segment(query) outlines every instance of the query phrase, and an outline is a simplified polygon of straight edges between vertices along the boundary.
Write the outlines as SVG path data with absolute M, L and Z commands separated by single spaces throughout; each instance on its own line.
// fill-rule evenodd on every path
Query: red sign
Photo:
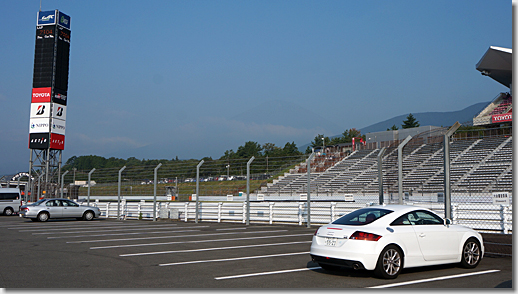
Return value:
M 34 103 L 38 103 L 51 102 L 51 87 L 47 87 L 45 88 L 33 88 L 32 91 L 32 98 L 31 102 Z
M 504 114 L 500 114 L 494 115 L 492 117 L 492 123 L 513 122 L 512 121 L 512 113 L 508 113 Z
M 50 149 L 53 149 L 64 150 L 65 136 L 60 134 L 51 133 L 50 138 Z

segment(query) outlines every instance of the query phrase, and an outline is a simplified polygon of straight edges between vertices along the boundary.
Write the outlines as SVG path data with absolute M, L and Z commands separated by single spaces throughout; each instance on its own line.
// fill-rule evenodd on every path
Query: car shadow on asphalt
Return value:
M 324 274 L 328 274 L 337 276 L 350 277 L 359 277 L 368 278 L 372 277 L 372 273 L 371 271 L 363 270 L 355 270 L 351 268 L 345 267 L 340 267 L 340 269 L 336 270 L 325 270 L 318 265 L 319 264 L 314 262 L 310 261 L 307 264 L 307 268 L 308 268 L 315 272 Z
M 325 270 L 321 268 L 314 269 L 320 266 L 316 263 L 311 261 L 307 263 L 307 268 L 313 268 L 312 271 L 324 274 L 328 274 L 338 276 L 350 277 L 363 278 L 368 277 L 372 278 L 374 276 L 373 271 L 364 270 L 360 269 L 356 270 L 346 267 L 341 267 L 337 270 Z M 461 268 L 456 264 L 445 264 L 443 265 L 425 266 L 421 267 L 409 268 L 403 269 L 400 275 L 403 276 L 406 274 L 414 273 L 427 272 L 433 272 L 437 273 L 445 270 L 449 270 L 453 268 Z

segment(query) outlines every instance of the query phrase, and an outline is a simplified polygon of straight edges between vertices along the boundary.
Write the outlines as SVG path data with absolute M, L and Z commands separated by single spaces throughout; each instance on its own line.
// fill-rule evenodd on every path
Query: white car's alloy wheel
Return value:
M 403 257 L 400 249 L 393 245 L 389 245 L 382 251 L 378 260 L 378 263 L 375 270 L 375 274 L 379 277 L 387 279 L 392 279 L 397 277 L 401 271 L 403 266 Z
M 399 272 L 401 265 L 401 260 L 398 252 L 394 249 L 389 249 L 391 250 L 386 251 L 383 257 L 383 265 L 384 271 L 388 274 L 392 276 Z
M 477 266 L 480 261 L 481 253 L 479 242 L 473 238 L 469 238 L 466 242 L 463 247 L 463 252 L 462 261 L 461 263 L 464 267 L 469 268 L 473 268 Z

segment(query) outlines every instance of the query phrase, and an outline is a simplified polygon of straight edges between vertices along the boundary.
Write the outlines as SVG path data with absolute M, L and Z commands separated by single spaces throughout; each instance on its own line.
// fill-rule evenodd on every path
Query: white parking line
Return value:
M 87 235 L 66 236 L 61 236 L 47 237 L 47 239 L 58 239 L 77 238 L 93 237 L 108 236 L 113 236 L 132 235 L 153 234 L 163 234 L 168 232 L 161 231 L 157 231 L 155 232 L 142 232 L 122 233 L 105 234 Z M 179 231 L 174 231 L 175 233 L 184 232 L 190 232 L 201 231 L 199 230 L 181 230 Z M 76 243 L 89 242 L 87 241 L 80 241 L 76 242 L 66 242 L 69 243 Z M 140 238 L 142 239 L 146 239 L 151 238 L 153 237 L 148 237 L 144 238 Z M 173 231 L 168 231 L 171 232 Z
M 127 254 L 123 254 L 119 255 L 120 257 L 141 256 L 145 255 L 166 254 L 174 253 L 189 252 L 193 252 L 208 251 L 219 250 L 236 249 L 243 248 L 260 247 L 273 246 L 286 245 L 306 243 L 310 243 L 313 241 L 300 241 L 296 242 L 275 243 L 265 244 L 248 245 L 238 246 L 225 247 L 207 248 L 197 249 L 179 250 L 169 251 L 151 252 L 139 253 Z
M 163 264 L 159 264 L 159 266 L 168 266 L 179 265 L 192 264 L 201 263 L 218 262 L 229 261 L 244 260 L 251 259 L 266 258 L 273 257 L 288 256 L 305 254 L 309 254 L 309 251 L 305 252 L 289 253 L 268 255 L 256 256 L 242 257 L 234 258 L 220 259 L 206 260 L 194 261 L 180 262 Z
M 70 222 L 59 222 L 57 223 L 47 222 L 43 224 L 38 225 L 37 223 L 32 222 L 28 223 L 24 223 L 20 224 L 20 223 L 17 224 L 13 223 L 12 226 L 7 229 L 14 230 L 15 230 L 27 228 L 39 228 L 60 227 L 67 227 L 72 223 Z M 77 221 L 73 221 L 74 224 L 81 226 L 83 225 L 86 226 L 99 223 L 100 221 L 93 220 L 86 223 L 83 222 L 79 223 Z
M 239 275 L 230 276 L 218 277 L 214 278 L 217 280 L 232 279 L 236 278 L 251 277 L 256 276 L 267 275 L 284 273 L 299 272 L 299 271 L 314 270 L 321 269 L 321 267 L 314 267 L 310 268 L 304 268 L 288 270 L 275 271 L 267 272 L 256 273 Z
M 123 228 L 111 229 L 109 230 L 110 232 L 115 231 L 131 231 L 148 230 L 152 229 L 159 230 L 168 230 L 177 228 L 179 227 L 162 227 L 151 226 L 147 227 L 143 227 L 137 228 L 132 227 L 128 228 Z M 59 234 L 71 234 L 78 233 L 77 229 L 71 232 L 67 231 L 68 232 L 47 232 L 31 233 L 34 235 L 38 235 Z M 91 231 L 78 231 L 81 233 L 92 233 L 101 232 L 105 232 L 108 230 L 93 230 Z M 195 228 L 199 228 L 201 227 L 197 227 Z M 204 226 L 207 227 L 209 226 Z
M 78 241 L 70 241 L 65 243 L 81 243 L 104 242 L 126 241 L 137 240 L 145 240 L 154 239 L 175 238 L 192 237 L 207 236 L 220 235 L 243 234 L 268 233 L 285 232 L 288 230 L 274 230 L 272 231 L 256 231 L 246 232 L 224 233 L 212 233 L 208 234 L 186 235 L 179 235 L 181 236 L 175 235 L 163 236 L 149 237 L 135 238 L 113 239 L 90 240 Z M 144 234 L 142 233 L 134 233 L 137 234 Z M 198 230 L 192 230 L 195 231 L 200 231 Z
M 384 285 L 369 287 L 370 288 L 385 288 L 402 286 L 420 283 L 430 282 L 443 280 L 470 276 L 477 275 L 493 273 L 501 271 L 499 270 L 488 270 L 486 271 L 477 272 L 471 273 L 462 274 L 447 276 L 440 277 L 425 279 L 412 281 L 397 283 Z
M 312 234 L 295 234 L 291 235 L 275 235 L 269 236 L 247 237 L 241 238 L 219 239 L 200 240 L 188 241 L 179 241 L 169 242 L 153 243 L 135 244 L 115 245 L 111 246 L 107 246 L 91 247 L 92 250 L 97 249 L 105 249 L 116 248 L 131 247 L 152 246 L 161 245 L 178 244 L 193 243 L 216 242 L 228 241 L 245 240 L 259 239 L 274 238 L 288 237 L 301 236 L 314 235 Z
M 48 227 L 50 226 L 36 227 L 31 227 L 30 229 L 26 227 L 20 228 L 20 232 L 24 232 L 41 231 L 43 230 L 48 231 L 66 231 L 83 229 L 88 228 L 86 229 L 93 228 L 91 229 L 112 228 L 120 228 L 129 227 L 127 228 L 136 227 L 133 225 L 126 224 L 114 225 L 100 224 L 90 225 L 84 224 L 86 225 L 73 226 L 67 225 L 69 226 L 56 226 Z M 175 225 L 170 225 L 173 226 L 177 226 Z M 159 225 L 162 226 L 164 225 Z

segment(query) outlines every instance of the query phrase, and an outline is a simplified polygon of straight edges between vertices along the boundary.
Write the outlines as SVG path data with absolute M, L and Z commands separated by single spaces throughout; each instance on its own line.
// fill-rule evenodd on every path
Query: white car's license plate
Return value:
M 325 246 L 328 246 L 335 247 L 337 242 L 337 238 L 332 238 L 326 237 L 324 241 L 325 242 Z

